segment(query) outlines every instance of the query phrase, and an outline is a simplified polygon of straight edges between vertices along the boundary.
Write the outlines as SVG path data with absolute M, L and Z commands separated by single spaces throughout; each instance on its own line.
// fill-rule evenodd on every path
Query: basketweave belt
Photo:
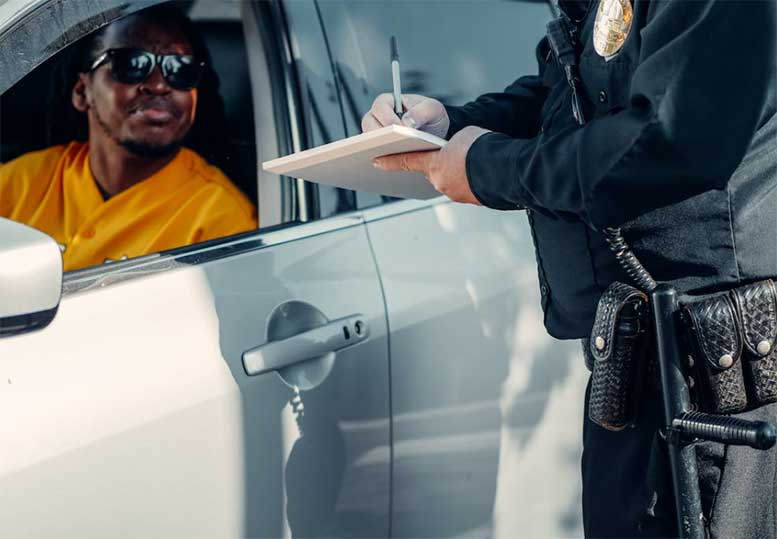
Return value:
M 713 294 L 694 297 L 682 305 L 680 325 L 692 400 L 700 411 L 719 414 L 738 413 L 777 401 L 777 292 L 773 280 L 767 279 Z M 651 358 L 646 353 L 652 337 L 648 296 L 631 285 L 615 282 L 605 291 L 599 302 L 591 336 L 584 348 L 592 376 L 589 403 L 589 418 L 608 430 L 620 430 L 637 422 L 640 401 L 645 388 L 656 377 L 648 372 Z

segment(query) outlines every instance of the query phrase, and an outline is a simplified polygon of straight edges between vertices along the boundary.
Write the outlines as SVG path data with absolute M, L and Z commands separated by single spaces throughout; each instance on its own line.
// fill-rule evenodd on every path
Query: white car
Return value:
M 204 35 L 220 76 L 230 132 L 231 177 L 258 205 L 262 227 L 255 231 L 133 259 L 64 273 L 55 240 L 4 218 L 0 223 L 0 537 L 552 537 L 581 535 L 579 462 L 585 370 L 577 343 L 556 342 L 544 333 L 531 235 L 523 212 L 501 212 L 452 203 L 443 197 L 423 202 L 345 191 L 263 173 L 257 163 L 360 132 L 359 120 L 377 94 L 390 89 L 389 36 L 398 36 L 406 92 L 424 93 L 454 104 L 506 87 L 516 76 L 537 71 L 533 50 L 553 12 L 544 2 L 245 1 L 200 0 L 181 3 Z M 43 145 L 52 62 L 62 49 L 98 27 L 157 2 L 150 0 L 0 0 L 0 162 Z

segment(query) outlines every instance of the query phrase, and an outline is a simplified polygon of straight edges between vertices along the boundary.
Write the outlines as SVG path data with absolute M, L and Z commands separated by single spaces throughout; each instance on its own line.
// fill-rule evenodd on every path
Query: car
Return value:
M 126 260 L 65 272 L 55 240 L 22 224 L 0 220 L 0 537 L 525 537 L 582 535 L 579 469 L 583 394 L 587 376 L 578 343 L 553 340 L 545 334 L 532 240 L 524 212 L 499 212 L 438 198 L 418 202 L 344 190 L 262 172 L 260 162 L 359 133 L 360 119 L 378 93 L 390 90 L 389 37 L 398 37 L 404 92 L 427 94 L 454 105 L 506 86 L 518 75 L 536 71 L 534 48 L 555 8 L 550 3 L 464 0 L 444 2 L 274 0 L 262 1 L 199 0 L 178 2 L 205 36 L 219 75 L 229 131 L 227 174 L 259 206 L 260 229 Z M 99 27 L 159 1 L 0 0 L 0 162 L 43 146 L 52 63 L 63 49 Z

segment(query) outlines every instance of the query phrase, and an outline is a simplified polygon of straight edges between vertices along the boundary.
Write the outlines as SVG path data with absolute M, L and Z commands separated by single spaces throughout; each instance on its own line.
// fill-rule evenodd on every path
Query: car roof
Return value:
M 12 22 L 29 11 L 33 10 L 36 6 L 45 2 L 47 0 L 0 0 L 0 33 Z
M 102 0 L 90 2 L 51 0 L 0 0 L 0 93 L 3 93 L 22 77 L 62 48 L 101 26 L 128 14 L 161 2 L 165 0 Z M 36 13 L 46 16 L 42 19 L 33 18 Z

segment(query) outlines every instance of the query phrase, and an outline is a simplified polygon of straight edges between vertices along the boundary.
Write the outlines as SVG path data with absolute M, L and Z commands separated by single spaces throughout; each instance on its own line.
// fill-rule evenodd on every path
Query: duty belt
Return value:
M 704 440 L 769 449 L 777 443 L 777 429 L 768 422 L 746 420 L 723 415 L 758 407 L 777 400 L 777 354 L 775 350 L 777 297 L 774 282 L 767 280 L 704 296 L 681 295 L 670 285 L 656 282 L 631 251 L 618 228 L 607 228 L 604 233 L 611 250 L 634 284 L 614 283 L 604 293 L 599 303 L 593 330 L 587 350 L 591 357 L 592 371 L 589 411 L 591 420 L 608 429 L 620 430 L 635 422 L 647 364 L 643 356 L 648 344 L 654 345 L 664 416 L 663 435 L 668 445 L 679 538 L 703 539 L 701 503 L 694 440 Z M 575 23 L 564 15 L 548 24 L 547 38 L 559 66 L 563 68 L 570 91 L 574 117 L 581 126 L 585 121 L 579 86 L 577 27 Z
M 731 414 L 753 409 L 777 401 L 777 291 L 772 280 L 768 279 L 714 294 L 702 296 L 686 296 L 680 310 L 681 348 L 688 377 L 692 402 L 699 411 L 717 414 Z M 589 413 L 590 420 L 609 430 L 620 430 L 637 422 L 642 393 L 656 381 L 648 371 L 651 361 L 646 352 L 654 338 L 651 326 L 648 295 L 628 284 L 616 282 L 607 289 L 600 299 L 591 336 L 584 344 L 587 364 L 592 371 Z

